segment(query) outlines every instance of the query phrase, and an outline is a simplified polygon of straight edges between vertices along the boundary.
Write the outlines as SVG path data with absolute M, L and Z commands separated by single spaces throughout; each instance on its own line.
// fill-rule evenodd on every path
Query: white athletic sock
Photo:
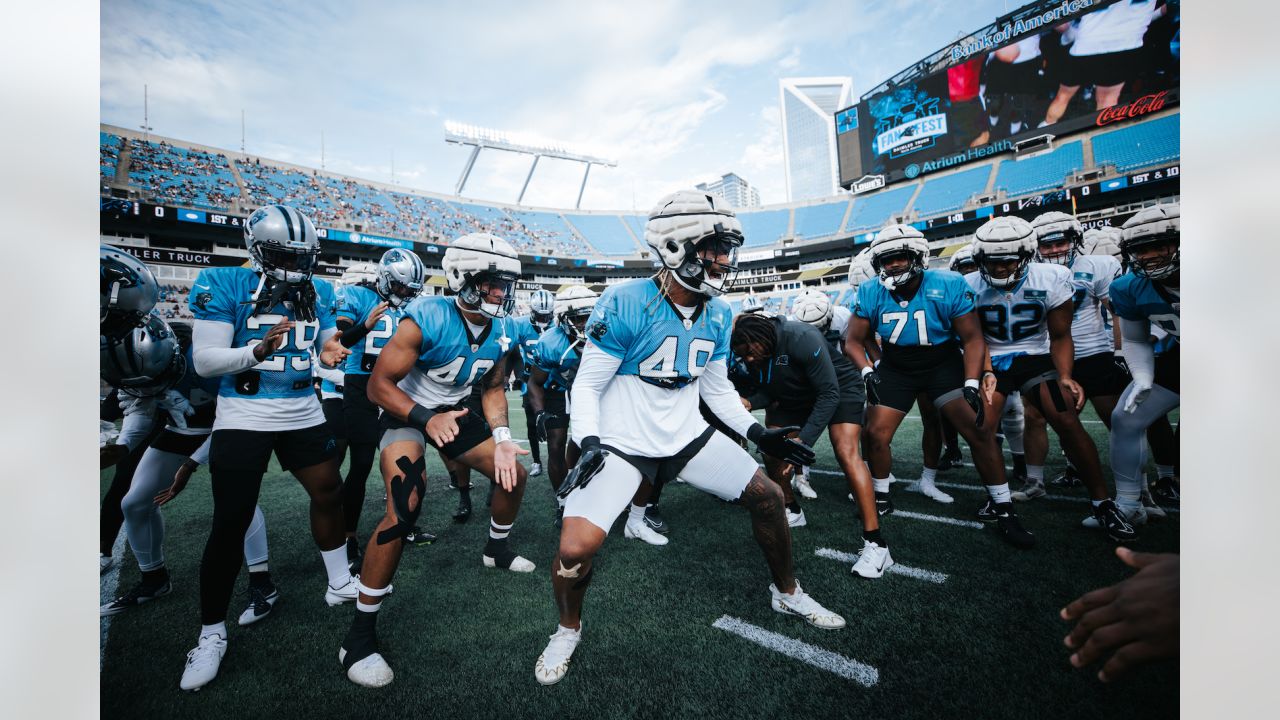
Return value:
M 514 524 L 502 525 L 491 519 L 491 522 L 489 532 L 489 536 L 491 539 L 500 540 L 507 538 L 513 525 Z
M 269 563 L 265 562 L 253 564 L 248 566 L 249 573 L 264 572 L 268 571 L 268 564 Z
M 350 579 L 345 543 L 334 549 L 320 552 L 326 568 L 329 586 L 336 589 L 345 586 Z
M 200 636 L 201 639 L 213 635 L 219 635 L 223 640 L 227 639 L 228 635 L 226 628 L 225 621 L 210 625 L 202 625 Z
M 1026 472 L 1028 479 L 1039 483 L 1043 483 L 1044 473 L 1044 466 L 1036 466 L 1027 464 L 1026 468 Z
M 632 504 L 630 507 L 628 522 L 640 522 L 644 519 L 646 506 Z
M 877 478 L 873 478 L 874 491 L 880 493 L 886 493 L 890 491 L 891 479 L 889 478 L 885 478 L 881 479 Z
M 1175 466 L 1169 465 L 1158 465 L 1157 463 L 1156 467 L 1159 478 L 1170 478 L 1175 477 L 1176 473 Z
M 937 470 L 936 468 L 932 468 L 924 467 L 921 476 L 921 483 L 923 484 L 932 485 L 935 481 Z
M 356 607 L 359 612 L 371 613 L 375 613 L 379 611 L 381 603 L 381 600 L 375 603 L 365 603 L 357 599 L 356 603 Z
M 988 492 L 992 500 L 998 504 L 1011 502 L 1011 497 L 1008 482 L 1000 485 L 990 485 L 986 486 Z

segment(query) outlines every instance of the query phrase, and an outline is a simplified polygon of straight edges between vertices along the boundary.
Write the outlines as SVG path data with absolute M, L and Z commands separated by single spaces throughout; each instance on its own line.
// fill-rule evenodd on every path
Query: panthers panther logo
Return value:
M 601 340 L 608 333 L 608 328 L 603 320 L 597 320 L 590 325 L 587 329 L 588 336 L 597 341 Z
M 211 293 L 207 292 L 202 292 L 197 294 L 194 300 L 194 305 L 199 309 L 203 311 L 207 310 L 207 304 L 211 301 L 212 297 Z

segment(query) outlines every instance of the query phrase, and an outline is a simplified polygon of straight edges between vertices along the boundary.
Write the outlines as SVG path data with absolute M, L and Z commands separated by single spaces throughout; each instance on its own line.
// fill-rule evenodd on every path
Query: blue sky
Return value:
M 778 94 L 779 77 L 848 75 L 858 96 L 901 68 L 1021 4 L 998 0 L 944 2 L 940 0 L 771 2 L 365 2 L 155 2 L 114 0 L 101 4 L 101 119 L 107 123 L 136 129 L 143 119 L 143 84 L 149 86 L 151 127 L 156 134 L 235 150 L 241 145 L 241 109 L 245 110 L 247 152 L 318 168 L 324 132 L 326 169 L 382 182 L 395 181 L 409 188 L 451 193 L 469 151 L 442 141 L 446 119 L 509 131 L 524 131 L 594 149 L 619 161 L 618 168 L 593 168 L 583 208 L 646 210 L 660 195 L 734 171 L 759 187 L 765 204 L 785 201 Z M 530 160 L 506 152 L 482 152 L 464 195 L 514 203 Z M 526 205 L 571 207 L 576 197 L 582 165 L 543 159 L 524 199 Z

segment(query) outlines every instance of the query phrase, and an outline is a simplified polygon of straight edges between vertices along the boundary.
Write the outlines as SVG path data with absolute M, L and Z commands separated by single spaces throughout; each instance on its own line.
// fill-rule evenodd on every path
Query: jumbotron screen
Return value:
M 1180 39 L 1180 4 L 1163 0 L 1071 0 L 1033 16 L 1009 22 L 981 41 L 951 48 L 948 68 L 872 96 L 835 114 L 841 185 L 859 191 L 897 180 L 912 178 L 1012 150 L 1015 142 L 1043 134 L 1061 135 L 1145 116 L 1178 102 Z

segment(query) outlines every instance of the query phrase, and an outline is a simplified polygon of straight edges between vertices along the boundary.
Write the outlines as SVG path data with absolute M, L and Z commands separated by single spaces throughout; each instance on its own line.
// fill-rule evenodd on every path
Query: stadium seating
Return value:
M 606 255 L 634 255 L 638 250 L 622 219 L 616 215 L 566 215 L 565 219 L 599 252 Z
M 569 255 L 579 255 L 590 254 L 590 250 L 573 232 L 558 213 L 511 210 L 507 213 L 521 226 L 522 234 L 529 238 L 531 245 L 530 249 L 540 254 Z
M 122 148 L 121 137 L 100 131 L 100 175 L 103 182 L 114 181 L 117 171 L 119 156 Z
M 912 208 L 923 218 L 944 214 L 959 209 L 973 196 L 983 191 L 991 174 L 991 164 L 986 164 L 946 176 L 928 180 L 923 186 Z
M 129 140 L 132 160 L 129 172 L 129 184 L 163 201 L 202 209 L 225 210 L 241 195 L 225 155 L 215 155 L 198 150 L 179 147 L 162 142 L 149 142 L 136 139 Z
M 1060 146 L 1050 153 L 1021 160 L 1007 158 L 1000 164 L 995 183 L 995 188 L 1004 190 L 1010 198 L 1061 186 L 1068 174 L 1083 167 L 1083 151 L 1081 141 L 1077 140 Z
M 1113 164 L 1117 171 L 1123 172 L 1170 162 L 1180 158 L 1180 112 L 1161 118 L 1128 126 L 1092 137 L 1095 165 Z
M 785 209 L 776 210 L 749 212 L 738 212 L 737 216 L 742 225 L 745 239 L 744 245 L 748 247 L 771 245 L 782 239 L 787 234 L 790 217 L 790 209 Z
M 860 196 L 855 198 L 850 216 L 844 231 L 850 233 L 874 229 L 878 229 L 888 223 L 891 216 L 902 212 L 917 187 L 914 183 L 901 187 L 880 191 L 873 194 Z
M 795 211 L 794 234 L 796 238 L 814 238 L 830 236 L 839 232 L 849 203 L 843 199 L 837 202 L 805 207 L 797 207 Z
M 280 203 L 294 205 L 307 214 L 317 223 L 332 223 L 338 218 L 339 207 L 329 196 L 323 183 L 314 172 L 308 173 L 294 169 L 278 167 L 259 161 L 237 160 L 236 166 L 244 185 L 250 206 L 257 207 L 265 204 Z
M 649 249 L 645 239 L 645 226 L 647 222 L 647 216 L 623 215 L 623 220 L 632 230 L 641 248 L 647 250 Z

